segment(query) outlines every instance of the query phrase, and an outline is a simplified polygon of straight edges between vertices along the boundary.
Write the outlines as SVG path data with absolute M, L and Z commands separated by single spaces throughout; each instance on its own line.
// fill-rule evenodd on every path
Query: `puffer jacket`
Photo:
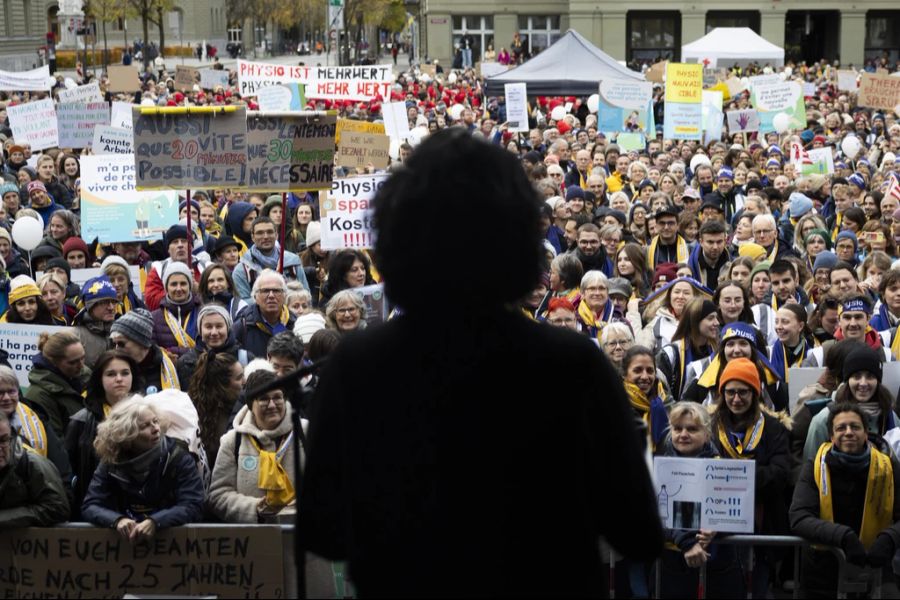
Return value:
M 83 383 L 90 377 L 90 371 L 86 366 L 77 380 L 71 380 L 65 377 L 41 353 L 33 357 L 33 367 L 29 374 L 30 385 L 23 398 L 25 404 L 32 408 L 44 423 L 52 428 L 59 438 L 64 438 L 66 428 L 71 417 L 84 407 L 82 395 Z
M 0 469 L 0 530 L 35 526 L 46 527 L 69 519 L 69 504 L 62 481 L 55 467 L 48 460 L 33 452 L 26 450 L 15 441 L 10 451 L 10 462 L 4 469 Z
M 234 323 L 233 333 L 238 343 L 249 352 L 259 357 L 265 356 L 268 343 L 272 336 L 264 324 L 264 320 L 260 313 L 258 305 L 253 304 L 247 309 L 239 320 Z M 290 313 L 286 327 L 287 331 L 293 331 L 296 317 Z
M 152 312 L 154 341 L 171 355 L 178 358 L 191 348 L 179 346 L 175 336 L 167 324 L 163 310 L 171 313 L 179 323 L 184 323 L 187 318 L 186 332 L 196 340 L 197 336 L 197 316 L 200 304 L 197 298 L 193 297 L 188 304 L 181 306 L 172 304 L 167 295 L 160 303 L 160 307 Z
M 249 438 L 253 437 L 264 450 L 276 451 L 292 430 L 290 403 L 285 403 L 285 417 L 275 429 L 266 431 L 259 429 L 248 406 L 243 407 L 235 417 L 234 428 L 223 435 L 213 471 L 208 503 L 210 510 L 223 521 L 233 523 L 259 523 L 257 511 L 259 499 L 266 495 L 258 486 L 259 453 Z M 293 450 L 289 449 L 284 455 L 282 463 L 293 485 L 295 483 L 295 474 Z M 305 454 L 301 445 L 301 469 L 305 461 Z M 294 435 L 292 443 L 301 444 L 299 437 Z M 306 422 L 300 421 L 305 430 Z

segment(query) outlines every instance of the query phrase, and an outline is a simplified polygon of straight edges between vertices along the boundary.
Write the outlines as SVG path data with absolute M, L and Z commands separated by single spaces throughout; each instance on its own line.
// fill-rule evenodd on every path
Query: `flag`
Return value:
M 896 173 L 892 172 L 890 175 L 890 184 L 886 192 L 886 196 L 895 198 L 900 203 L 900 182 Z

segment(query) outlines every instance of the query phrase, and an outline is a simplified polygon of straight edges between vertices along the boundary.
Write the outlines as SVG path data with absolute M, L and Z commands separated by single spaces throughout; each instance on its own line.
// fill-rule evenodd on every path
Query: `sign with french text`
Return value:
M 7 107 L 7 112 L 14 139 L 20 142 L 27 140 L 31 145 L 32 150 L 41 150 L 49 148 L 59 147 L 59 133 L 57 116 L 53 101 L 48 98 Z
M 245 187 L 257 191 L 309 191 L 331 188 L 333 176 L 337 119 L 335 115 L 305 116 L 267 116 L 258 113 L 247 120 L 247 142 L 248 160 L 245 179 L 238 187 Z

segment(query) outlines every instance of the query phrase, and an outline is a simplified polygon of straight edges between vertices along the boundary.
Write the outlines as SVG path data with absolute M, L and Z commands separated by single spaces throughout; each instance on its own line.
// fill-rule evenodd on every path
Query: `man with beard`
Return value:
M 601 233 L 599 228 L 595 225 L 591 223 L 586 223 L 578 228 L 577 241 L 577 245 L 573 252 L 574 256 L 581 262 L 584 272 L 592 270 L 601 270 L 607 277 L 611 277 L 613 272 L 612 265 L 601 242 Z

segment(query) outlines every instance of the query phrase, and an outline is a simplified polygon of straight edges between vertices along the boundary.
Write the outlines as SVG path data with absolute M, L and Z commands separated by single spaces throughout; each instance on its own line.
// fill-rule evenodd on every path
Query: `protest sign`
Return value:
M 647 81 L 654 83 L 664 83 L 665 79 L 666 67 L 669 61 L 659 61 L 661 62 L 654 63 L 647 71 L 645 75 Z
M 32 367 L 32 360 L 37 351 L 38 340 L 42 332 L 55 333 L 64 328 L 56 326 L 6 323 L 0 323 L 0 349 L 8 353 L 8 361 L 15 373 L 20 385 L 25 388 L 29 387 L 28 374 Z
M 53 100 L 44 97 L 44 99 L 7 107 L 7 112 L 14 139 L 18 141 L 26 140 L 31 144 L 32 150 L 41 150 L 59 146 L 59 136 L 57 118 Z
M 779 113 L 785 113 L 790 119 L 789 129 L 804 129 L 807 124 L 805 104 L 801 86 L 798 82 L 780 82 L 772 84 L 763 84 L 754 86 L 752 90 L 751 102 L 758 112 L 760 120 L 760 131 L 766 133 L 775 131 L 773 123 L 774 117 Z
M 816 86 L 814 82 L 803 82 L 803 94 L 805 98 L 810 98 L 816 96 Z
M 238 85 L 241 96 L 251 96 L 256 94 L 260 88 L 277 84 L 298 83 L 305 84 L 310 82 L 312 67 L 302 66 L 281 65 L 258 62 L 254 62 L 238 59 L 237 63 Z
M 200 85 L 202 89 L 213 90 L 218 86 L 225 88 L 229 83 L 229 76 L 228 71 L 224 70 L 210 69 L 202 69 L 200 72 Z
M 58 102 L 61 104 L 68 103 L 90 103 L 103 102 L 104 100 L 97 82 L 93 82 L 88 84 L 76 87 L 72 89 L 60 89 L 57 95 Z
M 311 79 L 306 88 L 306 94 L 307 98 L 337 100 L 370 101 L 379 95 L 383 98 L 389 98 L 393 81 L 393 71 L 391 65 L 375 65 L 371 66 L 315 67 L 311 73 Z
M 644 150 L 646 148 L 644 136 L 642 133 L 634 133 L 620 132 L 616 138 L 616 144 L 623 150 L 627 152 Z
M 15 72 L 0 70 L 0 91 L 49 91 L 55 80 L 51 83 L 50 79 L 49 64 L 36 69 L 20 72 Z
M 420 64 L 419 69 L 422 74 L 430 77 L 433 79 L 436 77 L 437 73 L 436 69 L 436 65 L 430 64 Z
M 96 155 L 115 154 L 133 154 L 133 134 L 132 130 L 128 129 L 103 125 L 97 125 L 94 130 L 94 133 L 91 145 L 92 153 Z
M 857 92 L 857 73 L 852 70 L 837 70 L 837 77 L 838 89 L 842 91 L 846 91 Z
M 375 195 L 387 180 L 387 174 L 376 174 L 334 180 L 331 191 L 321 205 L 322 238 L 321 245 L 323 250 L 335 250 L 347 248 L 372 248 L 374 244 L 374 233 L 372 223 L 372 211 L 371 203 Z
M 607 133 L 624 132 L 649 131 L 652 94 L 652 84 L 647 82 L 615 79 L 603 79 L 599 85 L 598 130 Z
M 31 528 L 18 530 L 15 535 L 5 535 L 0 543 L 0 573 L 5 575 L 0 581 L 0 596 L 13 598 L 24 597 L 74 597 L 119 598 L 126 594 L 139 595 L 150 592 L 175 596 L 238 598 L 253 596 L 278 598 L 285 597 L 282 534 L 278 526 L 257 526 L 230 529 L 195 527 L 174 527 L 159 531 L 152 540 L 131 544 L 111 528 Z
M 725 83 L 728 89 L 729 95 L 731 97 L 735 97 L 746 89 L 746 87 L 741 79 L 732 76 L 725 80 Z
M 702 112 L 703 118 L 704 142 L 721 139 L 724 122 L 724 115 L 722 111 L 723 95 L 722 91 L 702 90 Z
M 99 268 L 71 269 L 70 274 L 69 281 L 81 288 L 90 279 L 104 275 L 103 270 Z M 137 265 L 129 265 L 128 269 L 131 280 L 134 284 L 134 292 L 139 298 L 143 298 L 139 283 L 140 279 L 140 267 Z M 38 270 L 35 275 L 36 280 L 40 278 L 43 272 Z
M 749 77 L 749 87 L 751 91 L 757 86 L 764 85 L 782 83 L 783 81 L 778 74 L 771 74 L 767 75 L 758 75 Z
M 159 239 L 170 226 L 178 221 L 178 194 L 173 191 L 142 192 L 135 189 L 135 156 L 130 154 L 84 155 L 81 160 L 81 208 L 82 232 L 86 239 L 98 237 L 101 243 L 140 241 Z
M 134 66 L 126 65 L 110 65 L 107 69 L 108 77 L 109 81 L 107 87 L 107 91 L 115 93 L 120 92 L 132 92 L 140 90 L 141 84 L 137 70 Z
M 247 129 L 245 108 L 241 107 L 229 112 L 148 112 L 142 115 L 140 107 L 134 107 L 133 112 L 137 188 L 142 190 L 151 189 L 175 189 L 192 188 L 215 189 L 239 187 L 245 182 L 247 162 Z
M 183 65 L 176 65 L 176 72 L 174 80 L 176 89 L 192 91 L 194 85 L 198 83 L 199 69 Z
M 59 104 L 57 108 L 57 114 L 59 133 L 59 146 L 63 148 L 83 148 L 91 145 L 94 138 L 94 130 L 97 125 L 104 126 L 108 124 L 110 119 L 109 105 L 103 101 L 98 103 L 79 103 Z
M 364 319 L 367 326 L 372 326 L 387 321 L 389 313 L 388 306 L 384 292 L 384 284 L 380 283 L 353 289 L 361 296 L 365 309 Z
M 386 134 L 385 124 L 381 123 L 374 123 L 352 119 L 338 118 L 335 141 L 338 146 L 341 141 L 341 134 L 344 132 L 356 132 L 378 134 Z
M 750 460 L 682 458 L 656 457 L 654 461 L 654 478 L 659 514 L 666 528 L 673 529 L 707 529 L 719 532 L 740 533 L 754 533 L 755 481 L 755 462 Z
M 388 136 L 395 140 L 404 140 L 408 138 L 410 134 L 408 115 L 405 102 L 386 102 L 382 104 L 382 115 L 385 130 Z
M 248 160 L 245 180 L 235 187 L 245 187 L 257 191 L 304 191 L 328 189 L 332 184 L 335 147 L 336 117 L 331 115 L 309 116 L 268 116 L 258 113 L 247 120 L 247 148 Z
M 390 138 L 385 135 L 351 132 L 346 132 L 338 146 L 338 165 L 347 168 L 363 168 L 371 163 L 375 169 L 385 170 L 390 162 L 389 150 L 390 146 Z
M 740 110 L 732 110 L 726 112 L 728 132 L 731 134 L 749 132 L 754 132 L 759 131 L 760 122 L 758 114 L 755 109 L 742 109 Z
M 508 131 L 513 132 L 529 132 L 529 124 L 527 98 L 527 87 L 526 83 L 508 83 L 504 85 L 504 93 L 506 102 Z
M 257 99 L 260 111 L 265 112 L 297 112 L 302 111 L 306 103 L 304 91 L 305 86 L 298 83 L 288 83 L 262 87 L 257 93 Z
M 114 101 L 112 105 L 110 125 L 114 127 L 133 130 L 132 108 L 135 106 L 127 102 Z
M 834 148 L 830 146 L 827 147 L 804 150 L 798 143 L 794 143 L 791 148 L 790 159 L 797 167 L 798 171 L 803 175 L 816 174 L 830 174 L 834 173 L 835 169 L 833 157 Z
M 666 69 L 664 136 L 671 139 L 700 139 L 702 135 L 702 65 L 696 64 L 668 63 Z
M 858 105 L 873 108 L 885 110 L 893 110 L 900 102 L 900 78 L 893 77 L 883 74 L 863 73 L 859 88 Z

